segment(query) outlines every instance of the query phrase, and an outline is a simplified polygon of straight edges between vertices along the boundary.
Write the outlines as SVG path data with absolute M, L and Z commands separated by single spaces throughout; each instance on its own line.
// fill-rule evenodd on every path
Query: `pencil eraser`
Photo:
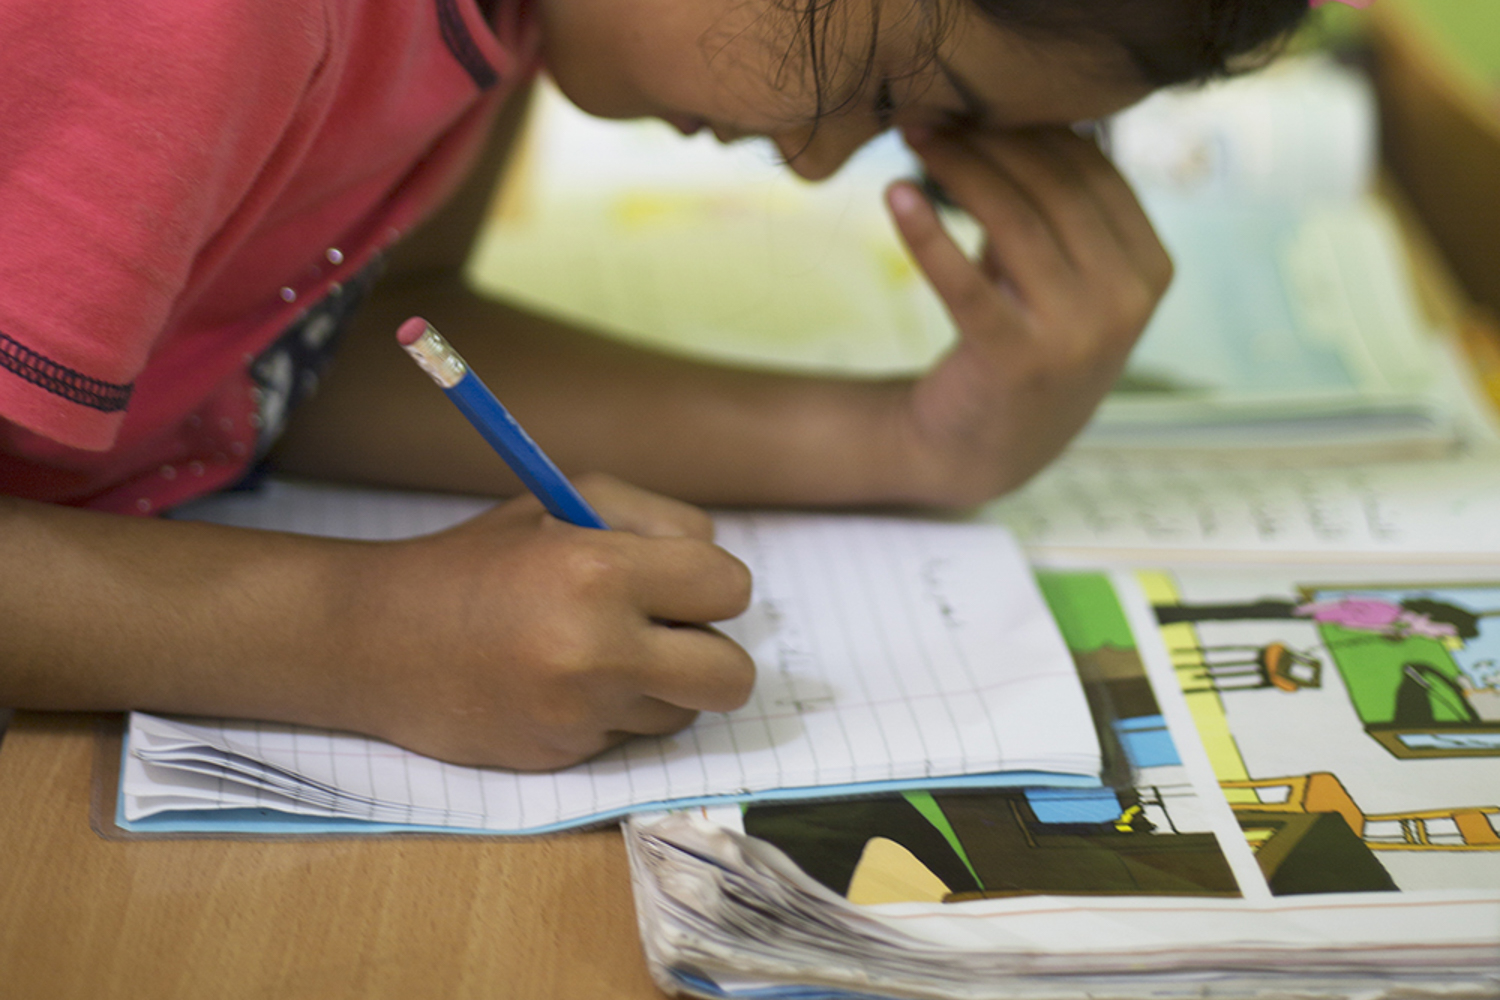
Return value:
M 412 317 L 405 321 L 398 329 L 396 336 L 399 344 L 403 346 L 408 346 L 416 342 L 426 331 L 429 325 L 426 320 L 420 317 Z

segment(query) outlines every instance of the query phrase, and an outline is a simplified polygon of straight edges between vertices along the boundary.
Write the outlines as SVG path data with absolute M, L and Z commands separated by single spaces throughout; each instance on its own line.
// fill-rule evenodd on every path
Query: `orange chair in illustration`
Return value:
M 1328 772 L 1314 772 L 1304 775 L 1279 778 L 1220 782 L 1233 809 L 1238 813 L 1338 813 L 1354 833 L 1372 850 L 1431 850 L 1454 851 L 1500 850 L 1500 806 L 1464 807 L 1376 814 L 1366 814 L 1361 810 L 1335 775 Z
M 1185 694 L 1210 691 L 1222 692 L 1274 688 L 1288 692 L 1321 686 L 1322 662 L 1315 657 L 1278 641 L 1261 646 L 1225 645 L 1172 650 L 1175 668 L 1183 677 Z M 1212 654 L 1231 653 L 1237 658 L 1221 659 Z M 1206 682 L 1206 686 L 1188 687 L 1195 682 Z

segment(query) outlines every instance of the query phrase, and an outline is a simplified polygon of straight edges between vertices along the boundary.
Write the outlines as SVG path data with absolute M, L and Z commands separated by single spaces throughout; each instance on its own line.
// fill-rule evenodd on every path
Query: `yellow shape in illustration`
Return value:
M 1184 697 L 1216 776 L 1221 781 L 1244 781 L 1250 776 L 1227 723 L 1220 694 L 1211 690 L 1184 691 Z M 1202 654 L 1188 652 L 1202 648 L 1194 625 L 1183 621 L 1160 628 L 1160 634 L 1171 655 L 1174 667 L 1192 666 L 1193 662 L 1189 657 Z M 1151 605 L 1180 604 L 1181 595 L 1174 578 L 1168 571 L 1142 571 L 1135 576 Z M 1179 680 L 1185 675 L 1179 672 Z
M 1148 601 L 1153 605 L 1180 603 L 1181 596 L 1173 576 L 1168 571 L 1154 570 L 1141 570 L 1136 573 L 1137 580 Z
M 1249 776 L 1241 754 L 1227 723 L 1221 698 L 1217 692 L 1204 691 L 1184 695 L 1204 747 L 1207 752 L 1216 778 L 1222 782 L 1247 780 Z
M 1233 806 L 1241 806 L 1249 808 L 1259 808 L 1262 804 L 1254 789 L 1246 787 L 1235 787 L 1231 785 L 1221 786 L 1226 800 Z M 1244 779 L 1231 779 L 1236 782 Z
M 849 885 L 847 896 L 850 902 L 860 905 L 901 902 L 941 902 L 950 892 L 949 888 L 906 848 L 888 838 L 876 837 L 866 843 Z

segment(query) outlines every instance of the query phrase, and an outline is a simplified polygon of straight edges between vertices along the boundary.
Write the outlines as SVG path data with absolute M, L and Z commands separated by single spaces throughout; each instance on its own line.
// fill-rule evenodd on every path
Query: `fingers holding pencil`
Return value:
M 728 711 L 744 703 L 754 682 L 754 663 L 739 646 L 709 626 L 742 612 L 750 598 L 749 572 L 740 561 L 702 536 L 710 529 L 702 513 L 619 483 L 584 480 L 586 494 L 613 523 L 642 526 L 656 535 L 596 530 L 565 523 L 547 513 L 534 497 L 520 497 L 440 534 L 372 546 L 370 553 L 384 564 L 360 575 L 360 608 L 378 623 L 358 633 L 381 637 L 343 655 L 358 668 L 347 689 L 362 715 L 347 725 L 443 760 L 528 770 L 551 769 L 579 762 L 634 734 L 660 734 L 681 729 L 701 711 Z
M 533 769 L 551 769 L 585 759 L 634 734 L 664 734 L 685 727 L 701 711 L 728 711 L 746 702 L 754 681 L 753 660 L 737 645 L 709 625 L 743 612 L 750 599 L 750 573 L 737 559 L 712 544 L 713 522 L 700 510 L 599 475 L 581 480 L 581 490 L 568 480 L 432 325 L 415 316 L 398 329 L 397 340 L 532 492 L 462 526 L 406 546 L 432 587 L 450 595 L 437 603 L 454 623 L 438 656 L 426 656 L 441 682 L 420 692 L 388 738 L 450 760 Z

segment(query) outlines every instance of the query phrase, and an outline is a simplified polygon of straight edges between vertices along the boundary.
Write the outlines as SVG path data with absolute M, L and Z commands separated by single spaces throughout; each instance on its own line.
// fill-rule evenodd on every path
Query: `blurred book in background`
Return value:
M 1154 96 L 1110 122 L 1111 153 L 1132 182 L 1178 266 L 1176 278 L 1131 360 L 1127 375 L 1082 439 L 1084 447 L 1302 450 L 1347 459 L 1449 451 L 1459 440 L 1461 388 L 1449 384 L 1441 347 L 1417 306 L 1396 221 L 1373 193 L 1377 148 L 1375 95 L 1363 76 L 1323 57 L 1281 62 L 1255 76 Z

